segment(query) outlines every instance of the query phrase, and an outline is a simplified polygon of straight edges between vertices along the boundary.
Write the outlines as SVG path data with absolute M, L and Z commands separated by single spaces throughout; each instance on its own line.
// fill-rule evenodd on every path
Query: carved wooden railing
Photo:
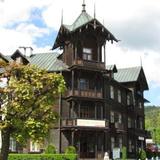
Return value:
M 92 61 L 84 60 L 74 60 L 73 64 L 74 62 L 74 65 L 78 65 L 91 68 L 101 69 L 105 69 L 105 63 L 103 62 Z
M 103 96 L 101 92 L 100 91 L 90 90 L 81 90 L 75 89 L 72 91 L 73 90 L 68 90 L 66 93 L 66 95 L 67 97 L 72 96 L 84 97 L 95 98 L 103 98 Z

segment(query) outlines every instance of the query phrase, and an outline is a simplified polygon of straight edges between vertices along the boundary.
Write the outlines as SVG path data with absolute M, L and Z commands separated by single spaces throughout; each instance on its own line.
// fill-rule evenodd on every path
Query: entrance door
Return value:
M 95 135 L 93 132 L 81 132 L 80 141 L 80 158 L 95 158 L 95 147 L 96 149 L 95 145 L 96 147 L 95 140 L 96 140 Z

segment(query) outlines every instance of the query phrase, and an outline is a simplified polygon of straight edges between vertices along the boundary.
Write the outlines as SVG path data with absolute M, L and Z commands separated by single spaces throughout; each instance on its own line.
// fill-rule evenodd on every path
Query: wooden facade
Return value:
M 65 80 L 67 89 L 65 93 L 59 96 L 56 107 L 56 111 L 59 112 L 60 118 L 59 123 L 54 127 L 56 128 L 50 130 L 49 139 L 49 143 L 53 143 L 55 145 L 59 152 L 63 152 L 67 146 L 72 145 L 76 147 L 80 159 L 83 158 L 103 159 L 105 151 L 109 153 L 110 158 L 112 158 L 112 152 L 114 148 L 118 148 L 122 149 L 124 145 L 127 149 L 127 158 L 135 158 L 140 147 L 145 149 L 146 133 L 144 123 L 145 116 L 144 115 L 144 102 L 146 102 L 143 94 L 145 90 L 148 90 L 148 87 L 144 72 L 142 67 L 129 68 L 122 72 L 124 73 L 129 72 L 128 77 L 134 77 L 130 80 L 127 79 L 127 74 L 119 76 L 125 79 L 122 80 L 117 78 L 121 71 L 117 70 L 116 66 L 108 66 L 105 60 L 107 59 L 106 54 L 106 41 L 114 42 L 119 41 L 94 17 L 89 16 L 85 10 L 85 6 L 83 3 L 83 9 L 81 14 L 71 26 L 61 25 L 60 29 L 53 47 L 53 49 L 60 47 L 64 52 L 58 56 L 58 59 L 68 66 L 68 70 L 62 71 Z M 28 59 L 17 51 L 10 57 L 14 60 L 20 60 L 25 64 L 36 62 L 33 55 Z M 16 58 L 21 56 L 21 59 Z
M 63 24 L 60 29 L 56 40 L 53 49 L 59 47 L 64 50 L 59 59 L 69 66 L 69 72 L 62 72 L 66 81 L 67 89 L 66 93 L 61 98 L 61 102 L 59 108 L 61 118 L 59 127 L 55 136 L 60 140 L 56 142 L 60 152 L 63 152 L 66 146 L 72 145 L 76 147 L 80 158 L 96 158 L 100 159 L 104 157 L 104 152 L 108 152 L 112 159 L 112 152 L 115 147 L 122 149 L 123 146 L 127 147 L 128 158 L 135 158 L 139 148 L 145 148 L 145 141 L 146 133 L 144 123 L 144 102 L 143 91 L 149 88 L 148 87 L 142 67 L 141 70 L 136 81 L 130 82 L 118 82 L 114 77 L 115 72 L 117 72 L 116 66 L 112 69 L 106 69 L 106 50 L 105 52 L 106 41 L 118 41 L 97 19 L 93 18 L 76 28 L 72 31 L 68 31 Z M 86 11 L 84 9 L 78 18 L 86 18 Z M 76 23 L 77 19 L 74 23 Z

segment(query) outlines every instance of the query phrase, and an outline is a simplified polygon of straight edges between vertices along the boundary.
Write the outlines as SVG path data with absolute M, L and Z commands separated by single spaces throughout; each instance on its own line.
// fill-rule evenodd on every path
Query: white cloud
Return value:
M 0 42 L 1 46 L 0 51 L 1 52 L 4 54 L 11 54 L 20 46 L 31 46 L 35 48 L 37 48 L 35 41 L 35 40 L 37 37 L 41 37 L 49 33 L 49 30 L 48 30 L 44 28 L 39 28 L 32 24 L 23 23 L 19 25 L 14 29 L 10 29 L 0 28 Z
M 6 0 L 2 3 L 0 3 L 0 14 L 1 26 L 5 26 L 12 25 L 15 23 L 17 23 L 27 21 L 29 20 L 32 9 L 35 8 L 43 9 L 45 7 L 49 6 L 49 5 L 51 2 L 51 0 Z
M 141 66 L 141 62 L 144 69 L 146 76 L 147 79 L 150 85 L 152 82 L 152 87 L 160 87 L 160 69 L 159 71 L 160 65 L 160 55 L 159 53 L 152 50 L 131 50 L 128 48 L 123 48 L 125 47 L 121 46 L 120 41 L 117 45 L 117 43 L 111 44 L 110 43 L 106 45 L 106 51 L 107 61 L 106 59 L 107 64 L 116 64 L 117 68 L 121 68 L 137 66 Z

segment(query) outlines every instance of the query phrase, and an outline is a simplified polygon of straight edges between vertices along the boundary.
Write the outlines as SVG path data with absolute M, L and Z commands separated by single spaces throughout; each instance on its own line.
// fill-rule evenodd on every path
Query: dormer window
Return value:
M 90 48 L 83 48 L 83 59 L 86 60 L 92 60 L 92 49 Z

